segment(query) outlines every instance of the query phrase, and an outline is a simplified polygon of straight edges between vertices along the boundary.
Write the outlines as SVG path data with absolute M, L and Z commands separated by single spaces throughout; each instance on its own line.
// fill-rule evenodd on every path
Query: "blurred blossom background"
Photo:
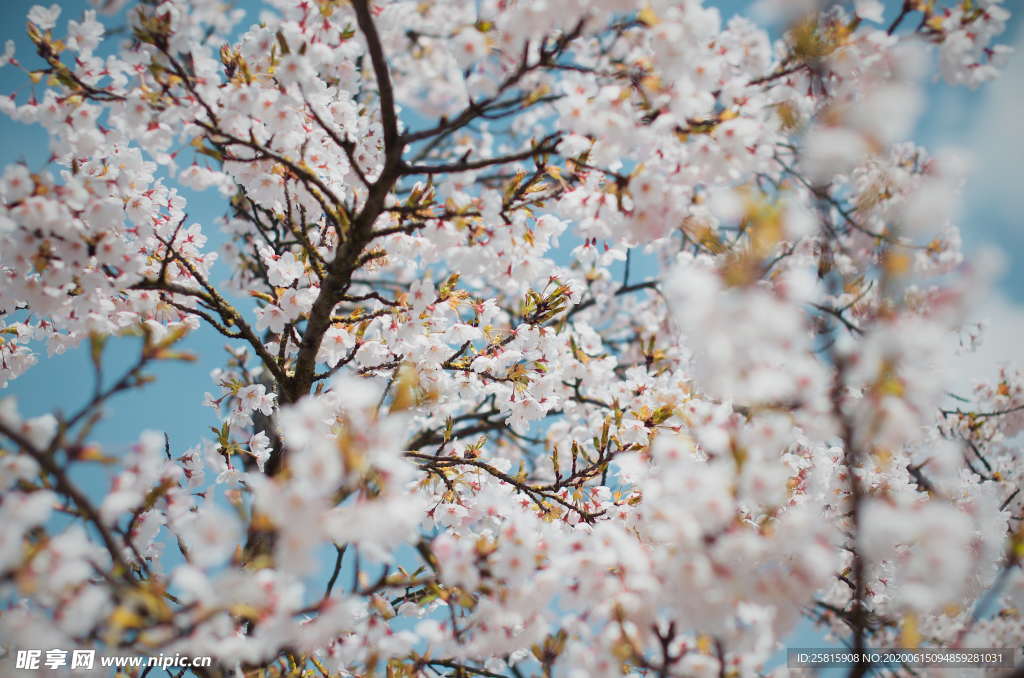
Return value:
M 951 338 L 949 358 L 955 378 L 946 388 L 955 393 L 967 393 L 973 381 L 994 375 L 999 366 L 1008 362 L 1024 363 L 1024 231 L 1024 187 L 1020 168 L 1024 155 L 1024 3 L 1014 1 L 1004 4 L 1014 14 L 1000 42 L 1015 47 L 1000 78 L 975 90 L 951 87 L 939 81 L 926 82 L 917 125 L 909 137 L 935 155 L 955 151 L 967 165 L 967 177 L 954 218 L 962 233 L 966 262 L 982 266 L 1002 265 L 997 285 L 973 313 L 972 321 L 985 323 L 982 340 L 976 352 L 957 355 L 955 338 Z M 186 339 L 182 347 L 199 355 L 192 364 L 175 363 L 153 369 L 157 379 L 142 395 L 116 399 L 108 407 L 108 418 L 95 430 L 95 438 L 112 451 L 132 444 L 146 428 L 167 433 L 172 449 L 179 453 L 198 442 L 216 422 L 213 411 L 202 407 L 203 392 L 216 390 L 209 374 L 226 360 L 223 338 L 205 326 Z M 48 358 L 9 385 L 0 395 L 16 395 L 23 415 L 34 416 L 54 409 L 71 410 L 81 405 L 92 388 L 92 369 L 86 347 Z M 32 171 L 46 170 L 50 151 L 44 130 L 1 118 L 3 164 L 24 161 Z M 3 30 L 0 42 L 13 39 L 16 58 L 29 68 L 38 67 L 38 58 L 25 34 L 26 14 L 35 3 L 31 0 L 5 0 L 0 6 Z M 219 235 L 214 222 L 223 212 L 225 203 L 213 190 L 200 195 L 186 189 L 189 223 L 199 222 L 214 246 Z M 0 90 L 21 100 L 31 95 L 32 86 L 24 70 L 11 66 L 0 68 Z M 135 338 L 113 339 L 107 350 L 108 374 L 114 374 L 133 357 Z M 755 2 L 705 0 L 705 5 L 719 7 L 724 21 L 738 12 L 762 20 Z M 78 19 L 90 5 L 84 0 L 63 0 L 59 27 L 71 19 Z M 822 646 L 821 633 L 806 625 L 792 638 L 791 646 Z M 128 38 L 124 10 L 113 17 L 101 17 L 109 31 Z M 248 0 L 235 5 L 246 12 L 243 28 L 259 19 L 259 2 Z M 897 14 L 901 1 L 885 2 L 886 21 Z M 1001 256 L 982 256 L 987 247 Z M 178 164 L 185 166 L 192 160 L 182 155 Z M 93 489 L 102 492 L 99 477 Z M 653 269 L 639 274 L 654 275 Z

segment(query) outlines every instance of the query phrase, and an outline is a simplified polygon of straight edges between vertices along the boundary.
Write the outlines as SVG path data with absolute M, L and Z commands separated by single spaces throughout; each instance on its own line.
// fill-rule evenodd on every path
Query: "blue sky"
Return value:
M 974 315 L 990 320 L 990 335 L 977 355 L 957 359 L 953 366 L 960 377 L 969 379 L 991 371 L 997 362 L 1017 357 L 1024 325 L 1024 264 L 1024 195 L 1019 164 L 1024 156 L 1024 22 L 1015 16 L 1003 41 L 1017 48 L 1003 79 L 975 91 L 956 89 L 937 83 L 929 87 L 930 102 L 913 139 L 935 150 L 951 147 L 963 149 L 973 158 L 973 172 L 965 188 L 963 211 L 959 219 L 968 255 L 984 245 L 996 246 L 1006 256 L 1007 268 L 991 298 L 979 307 Z M 202 330 L 188 337 L 183 346 L 197 353 L 200 360 L 191 364 L 173 364 L 153 371 L 158 380 L 144 391 L 114 400 L 108 410 L 110 416 L 96 429 L 94 438 L 115 453 L 134 441 L 145 428 L 167 432 L 176 455 L 196 443 L 216 422 L 212 411 L 201 406 L 204 391 L 216 391 L 209 372 L 224 363 L 223 339 L 211 330 Z M 71 411 L 82 404 L 91 390 L 92 376 L 87 350 L 74 350 L 54 358 L 41 357 L 40 363 L 7 387 L 0 395 L 15 394 L 23 414 L 31 417 L 56 408 Z M 33 170 L 43 169 L 48 155 L 47 140 L 41 129 L 25 126 L 0 118 L 3 164 L 25 160 Z M 29 66 L 35 63 L 29 41 L 24 37 L 25 15 L 34 2 L 23 0 L 5 0 L 0 7 L 0 40 L 15 38 L 18 57 Z M 189 195 L 189 221 L 201 223 L 213 243 L 218 241 L 213 220 L 222 213 L 223 203 L 212 191 L 201 196 Z M 136 357 L 138 339 L 114 339 L 107 348 L 108 378 Z M 27 77 L 19 70 L 8 67 L 0 69 L 0 91 L 17 92 L 21 100 L 31 91 Z M 60 21 L 79 18 L 87 3 L 82 0 L 58 2 L 65 9 Z M 721 6 L 726 17 L 748 4 L 740 1 L 720 2 L 708 0 L 704 4 Z M 794 638 L 795 644 L 818 645 L 821 637 L 805 629 Z M 899 3 L 890 1 L 890 14 Z M 102 492 L 99 482 L 92 490 Z

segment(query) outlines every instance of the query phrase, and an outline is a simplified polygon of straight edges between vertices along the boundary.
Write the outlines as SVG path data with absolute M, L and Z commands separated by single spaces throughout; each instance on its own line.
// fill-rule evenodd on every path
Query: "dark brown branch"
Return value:
M 114 563 L 121 568 L 123 576 L 130 577 L 130 568 L 124 559 L 121 546 L 117 544 L 109 528 L 102 520 L 98 511 L 87 497 L 72 483 L 68 479 L 64 471 L 57 463 L 49 451 L 40 450 L 26 438 L 0 421 L 0 433 L 10 439 L 30 456 L 48 473 L 53 477 L 59 492 L 72 500 L 82 515 L 95 527 Z
M 910 0 L 904 0 L 900 13 L 898 15 L 890 25 L 887 30 L 888 35 L 893 35 L 905 18 L 913 9 L 915 4 Z
M 858 661 L 851 670 L 848 678 L 862 678 L 869 670 L 872 664 L 860 660 L 865 652 L 868 613 L 865 603 L 867 590 L 864 558 L 856 549 L 856 541 L 860 531 L 860 508 L 864 494 L 857 468 L 860 460 L 855 443 L 854 424 L 842 409 L 842 396 L 845 385 L 846 363 L 839 357 L 835 355 L 836 369 L 830 395 L 833 414 L 840 426 L 851 506 L 851 519 L 853 527 L 853 540 L 851 577 L 854 587 L 851 609 L 849 615 L 854 636 L 852 649 L 857 653 Z
M 284 384 L 287 378 L 282 368 L 268 351 L 260 339 L 238 311 L 219 293 L 215 287 L 206 280 L 189 260 L 177 252 L 171 247 L 172 243 L 164 243 L 168 253 L 182 265 L 205 292 L 204 294 L 189 290 L 185 292 L 188 288 L 174 289 L 175 293 L 188 294 L 203 300 L 220 315 L 224 325 L 229 327 L 233 325 L 237 327 L 242 337 L 249 343 L 279 384 Z
M 370 187 L 363 207 L 352 221 L 345 237 L 329 265 L 318 295 L 313 304 L 300 345 L 294 373 L 282 395 L 285 402 L 293 402 L 307 393 L 314 382 L 316 358 L 324 335 L 330 325 L 333 308 L 348 291 L 354 272 L 361 266 L 363 251 L 373 238 L 372 227 L 384 209 L 387 197 L 398 178 L 404 142 L 398 134 L 391 82 L 381 43 L 371 16 L 367 0 L 355 0 L 353 4 L 360 29 L 366 38 L 378 83 L 385 144 L 385 163 L 380 175 Z
M 1005 409 L 978 413 L 976 412 L 965 412 L 960 409 L 952 410 L 941 410 L 941 413 L 945 416 L 957 415 L 962 416 L 966 416 L 975 419 L 981 419 L 1002 416 L 1024 410 L 1024 405 L 1017 406 Z
M 465 160 L 445 165 L 418 165 L 400 164 L 400 172 L 407 175 L 453 173 L 473 170 L 525 160 L 549 153 L 554 152 L 560 137 L 560 133 L 554 133 L 544 138 L 534 148 L 503 156 L 482 159 L 473 161 Z
M 550 512 L 550 507 L 544 504 L 543 500 L 553 501 L 578 514 L 585 521 L 592 522 L 605 512 L 589 512 L 571 503 L 554 493 L 546 492 L 533 487 L 481 460 L 472 458 L 448 457 L 439 457 L 413 452 L 407 452 L 406 456 L 417 460 L 427 466 L 446 467 L 465 465 L 472 466 L 483 470 L 494 477 L 512 486 L 518 491 L 526 495 L 545 513 Z
M 400 155 L 404 144 L 399 135 L 390 75 L 380 39 L 370 11 L 368 0 L 353 0 L 353 5 L 358 25 L 366 40 L 378 87 L 386 156 L 392 157 Z
M 651 280 L 640 283 L 636 283 L 631 285 L 623 285 L 616 290 L 615 296 L 618 296 L 646 289 L 657 289 L 659 282 L 655 280 Z M 592 306 L 597 302 L 592 298 L 575 305 L 567 314 L 567 318 L 570 318 L 576 314 Z

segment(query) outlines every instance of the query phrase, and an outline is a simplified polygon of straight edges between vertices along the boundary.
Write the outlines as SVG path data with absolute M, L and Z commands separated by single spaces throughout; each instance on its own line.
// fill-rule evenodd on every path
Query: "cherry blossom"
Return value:
M 1024 427 L 1024 375 L 1008 365 L 992 383 L 949 385 L 944 359 L 983 340 L 981 328 L 963 323 L 991 285 L 993 259 L 961 252 L 956 200 L 969 168 L 953 154 L 931 153 L 911 140 L 933 77 L 974 88 L 998 76 L 1008 50 L 997 42 L 1010 16 L 1003 2 L 759 2 L 765 27 L 700 0 L 517 2 L 268 0 L 253 17 L 208 0 L 143 1 L 126 10 L 127 39 L 106 16 L 130 4 L 115 0 L 68 18 L 58 5 L 30 9 L 27 30 L 36 54 L 0 57 L 32 85 L 0 99 L 1 113 L 48 134 L 48 163 L 11 162 L 0 175 L 0 386 L 0 510 L 3 649 L 47 646 L 214 657 L 209 677 L 311 671 L 317 675 L 786 676 L 768 668 L 804 617 L 858 650 L 879 647 L 1019 647 L 1022 474 L 1015 438 Z M 128 393 L 144 399 L 154 366 L 192 361 L 187 337 L 201 327 L 224 338 L 228 355 L 204 394 L 179 394 L 211 418 L 205 438 L 178 442 L 157 431 L 133 431 L 124 447 L 93 439 L 106 404 Z M 45 353 L 87 353 L 97 377 L 75 412 L 28 412 L 16 397 L 19 380 Z M 138 347 L 124 371 L 110 375 L 109 342 Z M 197 201 L 221 201 L 223 218 L 194 221 Z M 11 651 L 0 657 L 4 675 L 14 671 Z

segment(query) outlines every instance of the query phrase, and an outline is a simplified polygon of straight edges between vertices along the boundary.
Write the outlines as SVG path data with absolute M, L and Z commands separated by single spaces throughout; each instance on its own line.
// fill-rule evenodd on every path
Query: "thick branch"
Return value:
M 378 86 L 385 147 L 385 152 L 389 157 L 401 153 L 402 143 L 398 133 L 397 119 L 390 76 L 380 39 L 371 15 L 368 0 L 354 0 L 353 5 L 356 15 L 358 25 L 366 40 Z
M 357 0 L 353 3 L 360 29 L 366 38 L 378 83 L 385 145 L 385 161 L 380 177 L 370 186 L 364 205 L 352 222 L 344 240 L 329 265 L 302 337 L 294 373 L 283 396 L 284 402 L 293 402 L 307 393 L 314 382 L 316 357 L 324 335 L 330 326 L 333 307 L 347 294 L 354 272 L 361 266 L 361 255 L 373 236 L 373 224 L 384 209 L 387 197 L 397 180 L 404 143 L 398 134 L 391 82 L 379 37 L 371 16 L 367 0 Z

